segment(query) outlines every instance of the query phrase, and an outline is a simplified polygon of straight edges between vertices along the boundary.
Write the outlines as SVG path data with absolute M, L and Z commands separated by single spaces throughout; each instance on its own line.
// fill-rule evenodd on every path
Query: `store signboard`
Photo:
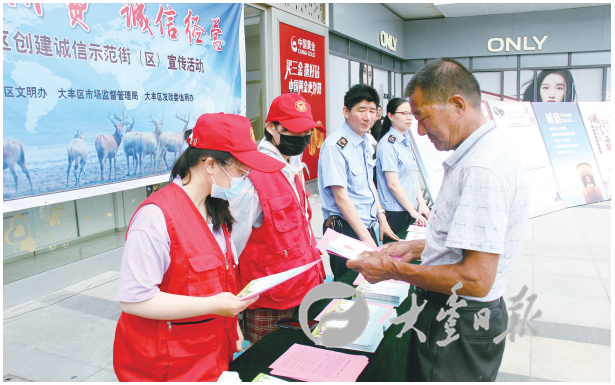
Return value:
M 544 143 L 535 115 L 529 102 L 515 102 L 489 101 L 491 112 L 497 127 L 507 139 L 519 156 L 519 158 L 525 165 L 529 190 L 530 208 L 530 218 L 560 210 L 565 208 L 561 198 L 559 189 L 547 150 Z
M 611 198 L 611 171 L 613 159 L 612 142 L 610 128 L 612 126 L 611 115 L 611 109 L 612 107 L 610 102 L 582 102 L 577 103 L 583 119 L 586 131 L 593 149 L 603 182 L 609 198 Z
M 182 132 L 193 127 L 197 117 L 208 112 L 242 113 L 242 73 L 240 59 L 243 48 L 242 4 L 74 3 L 3 3 L 3 121 L 4 179 L 3 190 L 4 212 L 139 187 L 168 180 L 170 167 L 186 146 Z
M 568 207 L 598 202 L 608 199 L 602 180 L 595 156 L 576 104 L 563 102 L 557 103 L 541 103 L 533 102 L 532 104 L 558 183 L 563 203 Z
M 281 93 L 295 92 L 303 96 L 310 105 L 314 121 L 318 122 L 326 128 L 325 65 L 325 37 L 279 22 L 280 48 L 280 59 Z M 302 161 L 306 170 L 306 180 L 317 179 L 319 153 L 326 135 L 317 130 L 313 130 L 310 144 L 302 155 Z

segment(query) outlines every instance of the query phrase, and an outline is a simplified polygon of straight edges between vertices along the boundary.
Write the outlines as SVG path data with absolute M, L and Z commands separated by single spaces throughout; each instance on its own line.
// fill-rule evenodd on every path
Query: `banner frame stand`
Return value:
M 3 205 L 3 213 L 11 212 L 21 210 L 85 198 L 123 191 L 169 181 L 170 173 L 162 174 L 128 181 L 120 181 L 103 185 L 90 187 L 86 186 L 76 189 L 48 194 L 44 194 L 23 198 L 19 198 L 11 200 L 4 200 Z

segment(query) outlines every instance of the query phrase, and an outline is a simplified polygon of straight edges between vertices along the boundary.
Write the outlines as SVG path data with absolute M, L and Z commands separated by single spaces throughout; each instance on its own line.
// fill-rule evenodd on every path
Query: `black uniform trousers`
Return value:
M 329 228 L 339 233 L 355 239 L 360 240 L 359 236 L 355 232 L 347 221 L 336 215 L 334 215 L 330 223 Z M 331 254 L 329 254 L 330 262 L 330 266 L 334 276 L 334 280 L 336 280 L 343 275 L 349 270 L 346 266 L 346 262 L 348 259 Z M 373 228 L 368 228 L 370 234 L 376 243 L 378 244 L 377 238 L 379 235 L 375 235 Z M 323 234 L 325 233 L 328 227 L 327 226 L 327 218 L 323 224 Z
M 400 230 L 406 230 L 412 224 L 414 224 L 415 220 L 407 211 L 385 211 L 385 216 L 390 227 L 393 232 L 397 234 Z
M 439 346 L 435 342 L 445 340 L 448 335 L 445 329 L 448 317 L 438 322 L 436 318 L 441 308 L 445 311 L 451 308 L 447 304 L 448 295 L 424 290 L 417 292 L 417 305 L 421 306 L 426 299 L 427 304 L 420 313 L 414 327 L 426 334 L 426 342 L 420 342 L 416 331 L 411 328 L 411 332 L 406 373 L 406 381 L 419 381 L 423 382 L 432 381 L 445 382 L 472 381 L 495 381 L 503 356 L 505 345 L 505 339 L 498 344 L 494 343 L 493 339 L 507 330 L 508 314 L 503 298 L 488 303 L 463 299 L 469 304 L 465 307 L 456 308 L 459 316 L 454 327 L 459 338 L 445 346 Z M 482 328 L 474 329 L 474 317 L 482 308 L 490 308 L 489 331 Z M 458 297 L 457 301 L 464 298 Z

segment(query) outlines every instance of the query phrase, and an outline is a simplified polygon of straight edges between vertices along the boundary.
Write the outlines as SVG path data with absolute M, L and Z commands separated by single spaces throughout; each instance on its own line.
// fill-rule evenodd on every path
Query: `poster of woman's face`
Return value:
M 565 79 L 561 74 L 556 73 L 552 73 L 545 77 L 540 87 L 540 95 L 543 102 L 562 102 L 565 100 L 566 92 L 567 87 Z
M 523 92 L 523 101 L 550 102 L 572 102 L 576 101 L 576 94 L 572 75 L 569 70 L 563 69 L 549 69 L 540 71 L 537 75 L 536 82 L 539 86 L 536 95 L 536 100 L 534 100 L 534 81 L 531 80 Z
M 363 64 L 365 63 L 360 63 L 359 74 L 360 74 L 359 79 L 360 84 L 366 84 L 372 86 L 373 86 L 373 68 L 371 65 Z

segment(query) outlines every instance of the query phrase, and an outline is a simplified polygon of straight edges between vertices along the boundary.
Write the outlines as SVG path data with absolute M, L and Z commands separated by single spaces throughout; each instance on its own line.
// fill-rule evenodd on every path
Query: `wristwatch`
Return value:
M 384 213 L 385 213 L 385 210 L 383 209 L 381 209 L 377 211 L 377 214 Z

